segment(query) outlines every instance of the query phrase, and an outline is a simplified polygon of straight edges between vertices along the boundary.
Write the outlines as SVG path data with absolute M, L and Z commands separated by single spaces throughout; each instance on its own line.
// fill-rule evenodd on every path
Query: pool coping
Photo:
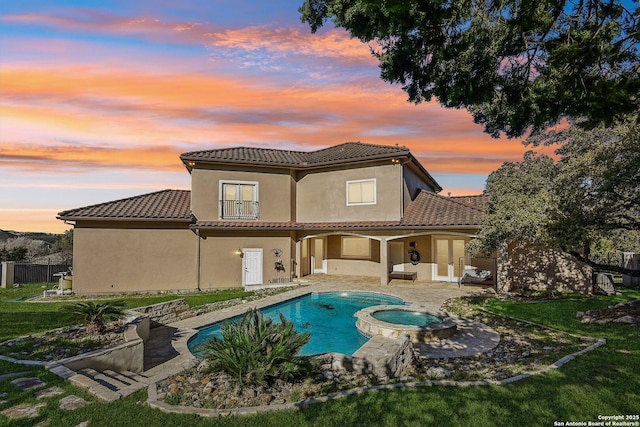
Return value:
M 363 333 L 368 336 L 380 336 L 390 338 L 397 338 L 404 335 L 408 335 L 414 344 L 419 343 L 429 342 L 435 339 L 446 339 L 452 336 L 456 332 L 457 326 L 453 316 L 446 312 L 442 311 L 434 311 L 412 304 L 402 306 L 384 305 L 370 306 L 362 309 L 355 313 L 356 320 L 356 327 Z M 399 311 L 414 312 L 436 316 L 442 320 L 440 322 L 422 326 L 418 325 L 401 324 L 397 324 L 378 319 L 373 315 L 377 312 L 382 311 L 391 311 L 394 310 Z

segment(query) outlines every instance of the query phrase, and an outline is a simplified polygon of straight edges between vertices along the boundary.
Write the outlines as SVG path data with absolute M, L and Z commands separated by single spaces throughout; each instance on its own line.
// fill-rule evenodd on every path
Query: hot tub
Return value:
M 450 316 L 443 312 L 431 312 L 422 307 L 406 306 L 372 306 L 359 311 L 355 314 L 357 318 L 356 327 L 367 336 L 381 336 L 391 338 L 398 338 L 404 335 L 408 335 L 413 343 L 423 343 L 438 339 L 445 339 L 453 335 L 457 329 L 457 325 Z

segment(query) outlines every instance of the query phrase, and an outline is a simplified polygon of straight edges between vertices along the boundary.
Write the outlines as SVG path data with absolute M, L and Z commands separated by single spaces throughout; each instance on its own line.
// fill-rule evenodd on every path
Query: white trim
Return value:
M 259 182 L 257 181 L 228 180 L 221 179 L 219 180 L 218 197 L 217 203 L 218 209 L 218 219 L 222 220 L 224 218 L 222 205 L 222 201 L 224 201 L 224 194 L 223 190 L 225 184 L 232 185 L 253 185 L 254 189 L 253 202 L 259 202 Z
M 467 239 L 463 238 L 465 236 L 455 235 L 452 232 L 452 235 L 433 235 L 432 244 L 433 261 L 432 280 L 436 281 L 456 283 L 459 279 L 459 277 L 455 276 L 455 264 L 459 261 L 453 258 L 453 241 L 460 240 L 464 242 L 464 248 L 468 244 Z M 437 241 L 439 240 L 447 242 L 447 276 L 442 276 L 438 274 L 438 258 Z
M 371 179 L 350 180 L 346 182 L 346 205 L 349 206 L 374 205 L 375 205 L 377 201 L 377 183 L 376 178 L 369 178 Z M 356 183 L 363 183 L 366 182 L 373 182 L 373 202 L 363 202 L 349 203 L 349 185 Z
M 259 284 L 257 285 L 263 284 L 263 248 L 242 248 L 243 257 L 242 258 L 242 287 Z M 256 283 L 247 284 L 247 274 L 248 272 L 246 263 L 247 253 L 249 252 L 254 252 L 260 254 L 259 261 L 260 259 L 260 267 L 258 272 L 259 278 Z

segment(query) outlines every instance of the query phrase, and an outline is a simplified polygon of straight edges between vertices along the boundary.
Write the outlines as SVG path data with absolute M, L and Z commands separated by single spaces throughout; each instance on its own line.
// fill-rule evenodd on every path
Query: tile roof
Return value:
M 483 214 L 482 204 L 487 196 L 446 197 L 427 191 L 421 191 L 406 209 L 404 218 L 400 221 L 365 221 L 301 223 L 290 221 L 275 222 L 271 221 L 197 221 L 190 226 L 195 229 L 226 229 L 295 230 L 299 231 L 312 230 L 338 230 L 418 228 L 430 228 L 467 226 L 478 227 Z M 193 218 L 190 208 L 190 190 L 164 190 L 156 192 L 100 204 L 60 212 L 57 217 L 63 220 L 105 220 L 126 221 L 145 220 L 191 222 Z
M 409 205 L 406 209 L 402 224 L 406 226 L 479 226 L 483 215 L 483 210 L 475 196 L 466 197 L 447 197 L 426 191 L 421 191 L 418 195 Z
M 56 218 L 64 220 L 100 219 L 117 220 L 148 220 L 191 221 L 190 197 L 191 193 L 187 190 L 165 190 L 156 192 L 89 206 L 60 212 Z
M 276 222 L 250 221 L 198 221 L 190 226 L 195 229 L 231 229 L 294 230 L 298 231 L 319 230 L 398 229 L 419 228 L 478 227 L 483 215 L 482 202 L 485 196 L 446 197 L 427 191 L 421 191 L 416 198 L 406 209 L 404 218 L 400 221 L 367 221 L 299 223 L 290 221 Z
M 293 230 L 297 231 L 314 230 L 357 229 L 366 229 L 397 228 L 401 223 L 397 221 L 371 221 L 349 222 L 333 222 L 303 223 L 288 221 L 276 222 L 254 221 L 198 221 L 190 226 L 191 228 L 198 229 L 255 229 L 266 230 L 270 229 L 279 230 Z
M 485 194 L 478 194 L 480 195 L 456 196 L 451 196 L 450 198 L 456 201 L 458 201 L 479 209 L 484 210 L 489 199 L 489 195 Z
M 342 144 L 315 151 L 308 152 L 246 147 L 236 147 L 202 151 L 183 153 L 180 157 L 184 163 L 202 161 L 258 165 L 265 165 L 298 168 L 310 168 L 329 165 L 406 156 L 410 154 L 409 150 L 405 147 L 368 144 L 357 142 L 348 142 Z

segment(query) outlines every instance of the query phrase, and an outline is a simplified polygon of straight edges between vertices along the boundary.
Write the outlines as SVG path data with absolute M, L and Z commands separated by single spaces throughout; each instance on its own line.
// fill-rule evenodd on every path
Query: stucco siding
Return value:
M 74 231 L 74 264 L 73 291 L 79 295 L 102 293 L 167 290 L 195 290 L 196 237 L 189 229 L 129 228 L 88 228 L 76 227 Z
M 402 167 L 395 165 L 384 165 L 318 172 L 306 174 L 298 180 L 297 191 L 297 221 L 302 222 L 364 221 L 396 221 L 401 219 L 402 213 Z M 347 181 L 361 180 L 376 179 L 376 204 L 370 205 L 347 206 L 346 199 L 346 185 Z
M 228 235 L 226 236 L 209 236 L 201 242 L 201 256 L 200 285 L 202 290 L 242 287 L 243 283 L 243 262 L 238 250 L 248 248 L 259 248 L 263 250 L 262 261 L 262 282 L 267 283 L 276 277 L 275 266 L 276 259 L 271 252 L 275 247 L 282 251 L 281 259 L 286 271 L 280 274 L 280 277 L 290 277 L 292 246 L 296 243 L 288 236 L 248 236 Z
M 292 214 L 291 201 L 296 199 L 292 196 L 292 192 L 295 188 L 292 184 L 293 179 L 289 173 L 259 172 L 228 170 L 194 169 L 192 173 L 192 212 L 200 221 L 214 221 L 219 219 L 220 191 L 220 181 L 247 182 L 258 182 L 258 199 L 260 211 L 260 221 L 292 221 Z

